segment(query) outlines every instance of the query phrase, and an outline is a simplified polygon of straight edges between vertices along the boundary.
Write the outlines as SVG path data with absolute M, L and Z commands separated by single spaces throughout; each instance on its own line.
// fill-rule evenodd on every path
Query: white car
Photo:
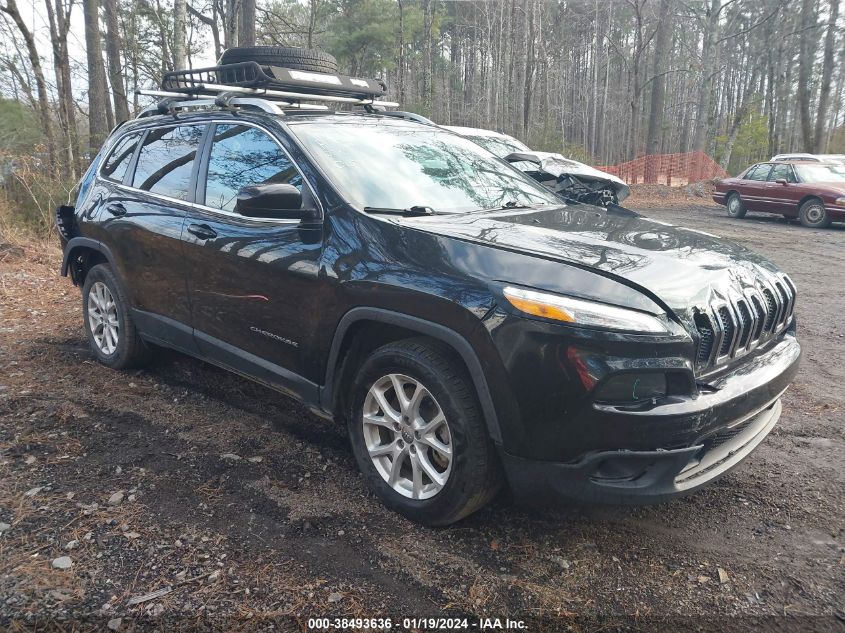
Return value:
M 631 193 L 628 185 L 618 177 L 555 153 L 533 151 L 520 141 L 508 135 L 484 129 L 453 126 L 441 126 L 455 133 L 468 138 L 489 151 L 511 163 L 563 197 L 571 200 L 604 206 L 621 203 Z
M 778 154 L 772 157 L 770 160 L 779 162 L 794 161 L 810 161 L 828 163 L 834 163 L 845 164 L 845 155 L 839 154 L 820 154 L 798 153 L 792 153 L 788 154 Z

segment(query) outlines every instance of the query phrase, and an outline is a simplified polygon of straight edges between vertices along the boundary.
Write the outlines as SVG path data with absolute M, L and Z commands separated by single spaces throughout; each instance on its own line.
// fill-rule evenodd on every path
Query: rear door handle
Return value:
M 127 211 L 124 205 L 120 203 L 111 203 L 106 206 L 107 212 L 116 217 L 118 217 L 126 215 Z
M 217 237 L 217 233 L 207 225 L 203 224 L 192 224 L 187 227 L 187 231 L 201 240 L 207 240 Z

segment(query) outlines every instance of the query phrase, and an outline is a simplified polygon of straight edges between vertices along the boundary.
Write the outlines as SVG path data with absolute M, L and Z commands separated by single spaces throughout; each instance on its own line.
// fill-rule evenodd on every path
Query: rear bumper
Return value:
M 655 503 L 694 491 L 727 473 L 741 463 L 771 431 L 782 413 L 779 396 L 775 400 L 692 446 L 671 450 L 635 451 L 622 450 L 591 453 L 572 463 L 559 463 L 528 460 L 501 452 L 501 458 L 512 490 L 518 501 L 531 504 L 548 504 L 550 498 L 620 504 Z

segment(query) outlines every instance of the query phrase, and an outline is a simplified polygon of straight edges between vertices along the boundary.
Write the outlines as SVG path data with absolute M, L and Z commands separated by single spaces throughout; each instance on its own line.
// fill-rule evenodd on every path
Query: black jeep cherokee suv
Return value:
M 76 204 L 57 213 L 65 249 L 62 271 L 82 287 L 83 322 L 95 356 L 110 368 L 138 366 L 159 346 L 173 348 L 242 374 L 303 400 L 316 414 L 346 421 L 354 454 L 370 486 L 388 506 L 420 522 L 437 525 L 456 521 L 484 505 L 506 481 L 518 499 L 563 497 L 614 502 L 663 500 L 696 489 L 733 468 L 763 440 L 781 415 L 780 397 L 797 371 L 801 351 L 795 337 L 795 287 L 773 264 L 739 246 L 703 233 L 647 219 L 625 210 L 568 203 L 470 141 L 438 128 L 377 113 L 290 112 L 283 114 L 224 109 L 143 117 L 116 129 L 82 180 Z

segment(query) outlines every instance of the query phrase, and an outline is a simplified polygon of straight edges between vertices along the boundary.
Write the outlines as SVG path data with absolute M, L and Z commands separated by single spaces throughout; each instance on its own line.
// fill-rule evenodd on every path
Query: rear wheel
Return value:
M 818 199 L 810 199 L 800 206 L 799 218 L 802 225 L 811 228 L 827 228 L 831 222 L 822 201 Z
M 727 213 L 730 217 L 737 218 L 743 218 L 747 210 L 738 193 L 732 193 L 727 197 L 726 206 Z
M 98 264 L 91 269 L 86 276 L 82 291 L 83 307 L 83 316 L 86 334 L 93 353 L 102 364 L 117 369 L 136 367 L 146 364 L 151 359 L 151 350 L 138 334 L 128 309 L 129 304 L 114 274 L 107 264 Z
M 428 525 L 448 525 L 479 509 L 496 495 L 502 480 L 494 448 L 489 438 L 470 379 L 446 348 L 422 339 L 410 339 L 382 346 L 366 359 L 353 385 L 352 405 L 348 421 L 352 447 L 360 468 L 368 484 L 387 506 L 415 521 Z

